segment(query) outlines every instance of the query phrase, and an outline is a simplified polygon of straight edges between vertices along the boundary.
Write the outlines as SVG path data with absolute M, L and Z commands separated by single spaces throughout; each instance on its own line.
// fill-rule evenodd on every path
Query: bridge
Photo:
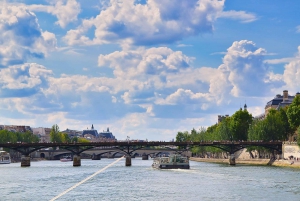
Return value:
M 100 160 L 105 157 L 110 158 L 120 157 L 124 155 L 125 154 L 118 149 L 114 148 L 98 147 L 96 147 L 85 151 L 81 153 L 81 157 L 84 158 L 92 158 L 92 160 Z M 144 160 L 148 160 L 150 156 L 151 158 L 156 157 L 162 155 L 166 155 L 178 153 L 178 149 L 162 148 L 144 148 L 136 150 L 131 154 L 131 158 L 135 158 L 137 156 L 142 156 Z M 38 150 L 35 154 L 36 157 L 44 158 L 52 160 L 57 160 L 64 156 L 69 156 L 73 154 L 72 152 L 64 149 L 40 149 L 42 150 Z M 183 154 L 187 156 L 191 156 L 191 152 L 187 150 L 187 151 L 183 152 Z
M 63 149 L 68 151 L 72 153 L 73 157 L 73 166 L 81 166 L 81 159 L 80 154 L 88 150 L 100 148 L 105 148 L 113 150 L 118 153 L 122 153 L 126 156 L 125 165 L 127 166 L 131 166 L 131 158 L 137 150 L 140 150 L 153 147 L 165 147 L 165 150 L 172 150 L 181 153 L 189 150 L 194 147 L 201 146 L 209 146 L 218 148 L 230 154 L 229 161 L 229 165 L 235 165 L 235 160 L 234 153 L 242 149 L 252 146 L 264 147 L 276 151 L 280 154 L 282 153 L 282 142 L 278 141 L 265 142 L 263 141 L 212 141 L 190 142 L 173 142 L 151 141 L 147 142 L 125 141 L 119 141 L 115 142 L 106 142 L 72 143 L 0 143 L 0 147 L 7 148 L 14 150 L 22 154 L 21 161 L 21 167 L 26 167 L 30 166 L 30 154 L 36 151 L 52 147 L 52 148 L 57 149 Z

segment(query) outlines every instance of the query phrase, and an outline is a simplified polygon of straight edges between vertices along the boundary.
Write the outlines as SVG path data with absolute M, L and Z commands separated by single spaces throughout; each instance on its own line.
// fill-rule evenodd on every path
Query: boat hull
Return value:
M 60 159 L 61 162 L 67 162 L 72 161 L 72 159 Z
M 190 169 L 190 165 L 188 164 L 153 164 L 152 167 L 158 169 Z
M 188 165 L 156 165 L 158 166 L 153 165 L 152 167 L 158 169 L 190 169 L 190 166 Z
M 10 161 L 0 161 L 0 164 L 10 164 L 12 162 Z

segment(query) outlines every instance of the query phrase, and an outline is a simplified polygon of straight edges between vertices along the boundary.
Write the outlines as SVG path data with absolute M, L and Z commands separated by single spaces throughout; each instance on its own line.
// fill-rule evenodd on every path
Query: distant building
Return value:
M 112 140 L 116 140 L 115 136 L 112 134 L 113 133 L 109 131 L 109 128 L 106 129 L 108 130 L 99 133 L 100 138 L 104 138 Z
M 32 134 L 32 130 L 30 126 L 18 125 L 0 125 L 0 130 L 7 130 L 13 132 L 31 132 Z
M 37 127 L 39 128 L 32 128 L 33 134 L 38 136 L 40 140 L 40 142 L 50 142 L 50 136 L 51 128 Z
M 278 94 L 271 100 L 266 104 L 265 109 L 266 116 L 270 109 L 274 109 L 279 110 L 281 108 L 283 108 L 291 104 L 296 95 L 298 95 L 300 94 L 299 92 L 294 96 L 292 96 L 288 94 L 288 90 L 284 90 L 283 93 L 283 95 Z
M 66 130 L 60 132 L 67 134 L 70 138 L 77 137 L 83 136 L 82 135 L 83 131 L 72 130 L 67 128 Z
M 85 137 L 85 135 L 89 134 L 90 135 L 94 136 L 96 138 L 100 137 L 99 136 L 98 131 L 94 129 L 93 123 L 91 129 L 83 130 L 82 132 L 82 136 Z
M 278 94 L 271 100 L 268 102 L 267 103 L 265 107 L 265 112 L 262 114 L 255 117 L 255 119 L 264 119 L 268 113 L 271 109 L 280 110 L 278 109 L 283 108 L 291 104 L 296 95 L 300 95 L 299 91 L 295 96 L 288 95 L 288 90 L 284 90 L 282 95 Z

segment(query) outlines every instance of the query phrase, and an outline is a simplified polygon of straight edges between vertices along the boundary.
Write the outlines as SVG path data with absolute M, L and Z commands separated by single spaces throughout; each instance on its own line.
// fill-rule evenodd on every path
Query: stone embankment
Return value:
M 235 160 L 236 164 L 253 165 L 270 165 L 270 159 L 237 159 Z M 272 162 L 271 161 L 271 166 L 284 167 L 300 168 L 300 161 L 288 160 L 276 160 Z M 190 157 L 190 160 L 193 161 L 202 162 L 221 163 L 227 164 L 229 163 L 229 159 L 208 158 L 202 158 L 194 157 Z

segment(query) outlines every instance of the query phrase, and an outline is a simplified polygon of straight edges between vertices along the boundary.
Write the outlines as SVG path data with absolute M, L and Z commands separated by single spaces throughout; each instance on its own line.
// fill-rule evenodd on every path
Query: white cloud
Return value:
M 241 40 L 243 41 L 237 41 L 232 44 L 232 46 L 227 49 L 227 54 L 224 56 L 222 65 L 220 65 L 219 69 L 226 73 L 228 80 L 232 86 L 231 93 L 235 97 L 247 95 L 261 95 L 265 93 L 265 91 L 261 86 L 267 87 L 265 81 L 266 76 L 268 72 L 267 66 L 265 65 L 263 61 L 265 50 L 261 48 L 257 48 L 252 41 Z
M 76 21 L 77 21 L 77 17 L 80 12 L 80 4 L 75 0 L 52 0 L 51 2 L 50 0 L 50 5 L 42 5 L 36 4 L 28 5 L 29 10 L 37 12 L 46 12 L 56 16 L 58 20 L 56 23 L 57 24 L 61 27 L 64 28 L 70 23 Z
M 0 97 L 15 97 L 30 96 L 38 92 L 42 88 L 47 86 L 48 77 L 52 75 L 52 71 L 48 70 L 44 67 L 40 65 L 34 63 L 28 64 L 11 66 L 7 68 L 0 70 L 0 78 L 1 76 L 0 85 Z
M 213 29 L 213 24 L 218 14 L 223 10 L 224 1 L 214 0 L 191 0 L 187 1 L 175 0 L 149 0 L 144 4 L 140 4 L 133 0 L 111 0 L 109 5 L 106 9 L 102 10 L 98 16 L 87 20 L 83 20 L 81 25 L 76 29 L 68 31 L 65 37 L 66 42 L 71 45 L 78 44 L 83 44 L 87 45 L 109 43 L 113 42 L 140 45 L 146 45 L 176 42 L 184 37 L 197 35 L 201 33 L 211 32 Z M 85 34 L 91 27 L 95 27 L 95 36 L 91 41 Z
M 286 85 L 285 86 L 286 89 L 290 89 L 289 90 L 298 92 L 300 89 L 300 45 L 298 48 L 298 52 L 293 61 L 285 65 L 285 69 L 283 75 L 283 79 Z
M 56 39 L 54 34 L 46 31 L 44 32 L 40 29 L 37 18 L 36 18 L 35 14 L 29 11 L 23 6 L 12 6 L 8 4 L 2 4 L 2 6 L 0 9 L 0 30 L 1 34 L 0 43 L 0 67 L 4 67 L 15 64 L 19 64 L 23 63 L 30 57 L 36 57 L 41 58 L 45 56 L 49 51 L 53 50 L 56 46 Z
M 224 11 L 218 14 L 218 18 L 227 18 L 235 20 L 239 20 L 243 23 L 247 23 L 252 22 L 257 20 L 257 16 L 256 15 L 252 13 L 248 13 L 244 11 L 237 11 L 231 10 L 229 11 Z

